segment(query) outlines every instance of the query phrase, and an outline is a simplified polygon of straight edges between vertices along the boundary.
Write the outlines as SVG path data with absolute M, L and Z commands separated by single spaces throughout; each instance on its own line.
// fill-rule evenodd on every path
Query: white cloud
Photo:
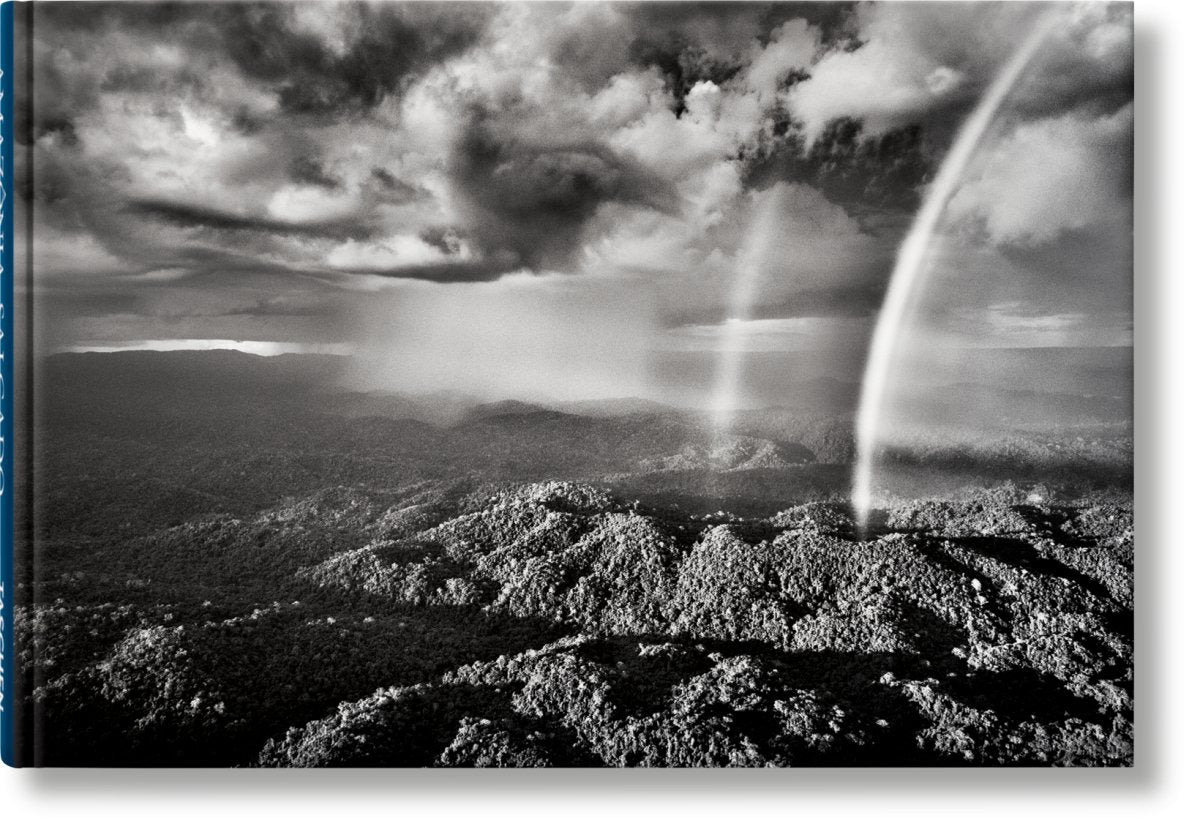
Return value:
M 278 189 L 268 201 L 267 208 L 269 216 L 283 221 L 301 223 L 343 218 L 358 205 L 357 195 L 345 192 L 332 192 L 328 189 L 314 186 L 288 184 Z
M 1128 145 L 1132 132 L 1132 106 L 1127 106 L 1112 116 L 1090 119 L 1074 114 L 1017 125 L 1012 131 L 982 150 L 967 179 L 946 207 L 950 222 L 980 225 L 989 239 L 995 243 L 1033 246 L 1046 243 L 1067 232 L 1115 221 L 1126 225 Z
M 1110 312 L 1046 312 L 1018 302 L 1009 301 L 978 308 L 959 308 L 941 329 L 922 334 L 936 348 L 948 351 L 966 349 L 1006 348 L 1119 347 L 1132 345 L 1132 331 L 1127 314 Z
M 655 70 L 645 70 L 638 72 L 627 72 L 614 76 L 607 85 L 592 97 L 587 108 L 590 119 L 598 127 L 612 129 L 619 128 L 645 116 L 650 112 L 668 110 L 670 105 L 669 97 L 665 91 L 661 75 Z
M 842 342 L 858 342 L 867 335 L 870 325 L 869 319 L 849 319 L 842 317 L 794 317 L 790 318 L 749 320 L 728 319 L 718 324 L 690 324 L 666 331 L 660 340 L 662 349 L 686 352 L 719 352 L 727 349 L 730 343 L 736 343 L 742 352 L 791 352 Z M 731 337 L 731 330 L 736 332 L 736 337 Z
M 796 19 L 787 22 L 773 31 L 771 41 L 753 60 L 745 75 L 746 84 L 751 91 L 773 100 L 778 85 L 791 71 L 810 66 L 817 53 L 820 41 L 819 27 L 811 26 L 804 19 Z
M 187 106 L 181 108 L 180 113 L 183 123 L 184 134 L 190 139 L 208 147 L 215 146 L 220 139 L 220 134 L 216 124 L 193 113 Z
M 65 351 L 76 353 L 109 353 L 131 351 L 232 350 L 262 356 L 275 356 L 287 354 L 353 355 L 353 345 L 341 343 L 320 343 L 219 339 L 149 339 L 140 340 L 80 343 L 70 347 Z
M 1056 30 L 1041 50 L 1038 65 L 1014 95 L 1016 106 L 1044 111 L 1067 108 L 1091 91 L 1118 87 L 1132 64 L 1132 21 L 1127 3 L 1038 4 L 1014 3 L 877 3 L 858 7 L 857 48 L 839 44 L 819 57 L 810 70 L 811 77 L 791 85 L 784 99 L 793 119 L 804 126 L 810 144 L 832 120 L 844 117 L 862 120 L 866 135 L 878 134 L 966 102 L 978 93 L 1030 32 L 1034 14 L 1058 15 Z
M 139 270 L 139 265 L 114 256 L 92 235 L 81 232 L 50 234 L 41 229 L 32 248 L 36 273 L 60 276 L 81 276 L 103 274 L 119 275 Z
M 926 149 L 936 156 L 960 117 L 1027 30 L 1028 4 L 864 3 L 850 24 L 857 46 L 823 43 L 821 30 L 797 17 L 765 33 L 762 14 L 659 9 L 594 3 L 553 6 L 504 4 L 478 44 L 437 64 L 370 110 L 325 121 L 281 109 L 277 84 L 247 75 L 223 50 L 171 34 L 70 34 L 74 41 L 38 47 L 53 57 L 72 131 L 48 132 L 37 147 L 45 167 L 58 166 L 80 218 L 63 209 L 59 237 L 39 238 L 39 271 L 73 281 L 90 270 L 114 276 L 218 253 L 245 255 L 276 270 L 391 271 L 481 262 L 495 241 L 479 234 L 454 178 L 466 131 L 480 118 L 487 139 L 521 165 L 548 149 L 607 194 L 614 169 L 628 165 L 664 199 L 586 201 L 573 254 L 552 261 L 570 275 L 525 272 L 485 286 L 421 285 L 380 277 L 337 280 L 337 290 L 358 289 L 384 355 L 407 349 L 405 370 L 443 384 L 426 359 L 469 368 L 460 382 L 507 395 L 524 393 L 514 368 L 527 364 L 536 393 L 577 376 L 580 395 L 612 392 L 641 370 L 641 344 L 653 343 L 667 323 L 745 316 L 751 343 L 783 345 L 804 337 L 843 351 L 839 333 L 855 329 L 837 317 L 810 333 L 811 316 L 788 325 L 749 321 L 754 315 L 854 315 L 875 300 L 905 215 L 877 213 L 879 188 L 899 187 L 857 158 L 798 160 L 788 137 L 766 149 L 780 102 L 814 139 L 821 126 L 844 115 L 864 120 L 867 134 L 921 122 Z M 1014 124 L 983 152 L 950 207 L 956 230 L 981 231 L 992 242 L 1043 247 L 1021 259 L 970 234 L 954 238 L 986 253 L 978 256 L 944 295 L 962 299 L 977 283 L 983 300 L 1035 299 L 1046 328 L 1100 294 L 1088 272 L 1124 273 L 1124 259 L 1075 256 L 1080 234 L 1062 240 L 1062 257 L 1037 260 L 1064 231 L 1119 220 L 1112 228 L 1128 231 L 1122 152 L 1131 130 L 1129 115 L 1097 120 L 1098 109 L 1120 100 L 1131 47 L 1128 9 L 1113 3 L 1060 6 L 1065 21 L 1006 114 Z M 348 44 L 341 7 L 293 9 L 293 24 L 342 55 Z M 264 218 L 299 224 L 354 218 L 371 239 L 337 240 L 273 231 Z M 121 211 L 127 200 L 191 206 L 236 220 L 209 222 Z M 161 337 L 174 323 L 147 335 L 145 315 L 130 315 L 122 339 Z M 744 313 L 734 313 L 732 285 L 749 272 L 754 282 Z M 743 70 L 702 80 L 705 61 L 732 61 Z M 676 90 L 670 62 L 704 54 L 682 74 L 690 87 Z M 430 244 L 433 229 L 460 228 L 460 245 Z M 1115 278 L 1099 306 L 1121 307 L 1126 301 Z M 180 309 L 197 306 L 183 288 L 170 288 Z M 613 376 L 594 390 L 583 382 L 600 369 Z M 206 316 L 189 335 L 200 338 L 218 324 Z M 558 298 L 572 279 L 595 288 Z M 218 333 L 236 337 L 248 323 L 243 316 Z M 812 184 L 771 184 L 775 177 L 809 177 Z M 518 341 L 495 358 L 485 353 L 513 337 Z M 721 334 L 688 329 L 690 343 Z M 290 342 L 294 332 L 250 335 Z M 756 163 L 779 148 L 778 167 Z M 778 89 L 801 69 L 811 77 Z M 101 78 L 129 81 L 101 91 Z M 117 331 L 109 318 L 93 334 Z M 314 316 L 289 326 L 317 326 Z M 396 341 L 397 326 L 413 329 Z
M 840 45 L 823 54 L 810 69 L 810 78 L 791 85 L 784 99 L 794 119 L 804 126 L 810 144 L 830 121 L 843 117 L 861 119 L 868 134 L 884 132 L 961 95 L 969 87 L 968 78 L 973 75 L 976 85 L 984 79 L 995 59 L 1005 54 L 1017 35 L 1014 25 L 1025 12 L 1017 3 L 1004 10 L 978 4 L 926 4 L 886 3 L 858 8 L 858 37 L 865 42 L 853 50 Z

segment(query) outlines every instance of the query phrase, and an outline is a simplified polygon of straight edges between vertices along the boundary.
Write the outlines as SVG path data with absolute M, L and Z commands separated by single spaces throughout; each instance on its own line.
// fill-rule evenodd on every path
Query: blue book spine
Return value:
M 13 94 L 14 3 L 10 1 L 0 5 L 0 179 L 0 629 L 0 736 L 0 755 L 6 765 L 15 766 L 15 662 L 16 648 L 14 626 L 15 579 L 13 549 L 13 400 L 14 356 L 13 321 L 14 317 L 13 214 L 14 171 Z

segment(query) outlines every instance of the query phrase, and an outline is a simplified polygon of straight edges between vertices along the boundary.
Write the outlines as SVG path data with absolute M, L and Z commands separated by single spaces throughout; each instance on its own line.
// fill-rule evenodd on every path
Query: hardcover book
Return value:
M 1133 15 L 1130 3 L 839 2 L 9 2 L 0 7 L 3 286 L 0 307 L 2 757 L 12 766 L 428 767 L 1131 766 L 1133 761 Z

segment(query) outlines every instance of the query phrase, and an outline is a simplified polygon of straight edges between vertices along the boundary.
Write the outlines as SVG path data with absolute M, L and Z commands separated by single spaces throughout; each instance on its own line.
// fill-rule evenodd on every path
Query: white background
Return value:
M 518 828 L 606 829 L 786 828 L 907 830 L 944 828 L 1014 832 L 1052 828 L 1098 830 L 1197 828 L 1200 818 L 1200 734 L 1198 730 L 1200 642 L 1200 548 L 1192 535 L 1200 520 L 1195 482 L 1200 375 L 1196 334 L 1200 329 L 1200 277 L 1193 251 L 1200 243 L 1200 211 L 1195 210 L 1200 100 L 1200 4 L 1189 0 L 1137 0 L 1136 9 L 1137 86 L 1136 310 L 1137 708 L 1136 767 L 1124 770 L 631 771 L 470 772 L 398 771 L 185 771 L 0 770 L 0 829 L 273 829 Z

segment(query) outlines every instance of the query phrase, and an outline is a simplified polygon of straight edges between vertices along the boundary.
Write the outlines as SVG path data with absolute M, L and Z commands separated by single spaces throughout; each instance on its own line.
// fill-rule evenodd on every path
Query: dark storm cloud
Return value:
M 765 45 L 776 28 L 789 20 L 804 19 L 831 38 L 843 33 L 854 4 L 837 2 L 795 3 L 713 2 L 689 4 L 684 10 L 671 3 L 629 3 L 621 9 L 637 33 L 630 44 L 628 59 L 636 65 L 656 68 L 661 72 L 674 99 L 676 116 L 682 112 L 684 95 L 697 83 L 705 81 L 723 85 L 745 69 L 752 47 Z
M 19 126 L 19 143 L 38 142 L 34 200 L 47 282 L 73 287 L 100 276 L 109 281 L 93 306 L 61 304 L 67 315 L 89 314 L 94 338 L 110 323 L 121 338 L 160 314 L 214 315 L 232 336 L 276 325 L 298 339 L 319 306 L 383 304 L 404 294 L 487 299 L 518 291 L 554 292 L 558 281 L 653 293 L 658 317 L 684 323 L 718 323 L 730 316 L 726 288 L 752 235 L 758 196 L 777 190 L 815 193 L 780 212 L 798 219 L 770 238 L 779 265 L 745 309 L 748 317 L 858 317 L 878 309 L 898 241 L 957 126 L 1025 30 L 1007 4 L 685 3 L 552 4 L 286 3 L 172 3 L 38 4 L 38 51 L 36 120 Z M 1081 46 L 1094 27 L 1084 21 L 1013 104 L 1014 125 L 1080 112 L 1080 125 L 1044 129 L 1035 143 L 1013 143 L 1002 170 L 959 200 L 962 223 L 1030 275 L 1025 300 L 1088 284 L 1089 269 L 1114 271 L 1108 211 L 1079 212 L 1081 203 L 1120 202 L 1126 190 L 1107 187 L 1097 198 L 1055 199 L 1061 188 L 1012 201 L 1011 173 L 1055 150 L 1059 169 L 1093 171 L 1129 159 L 1123 144 L 1103 153 L 1108 132 L 1124 142 L 1121 124 L 1096 132 L 1085 122 L 1118 110 L 1130 100 L 1131 70 L 1110 32 Z M 546 274 L 477 287 L 380 285 L 359 274 L 443 284 L 486 283 L 518 270 Z M 1115 276 L 1097 307 L 1127 305 Z M 1029 235 L 1045 216 L 1056 232 Z M 1090 5 L 1073 17 L 1114 15 Z
M 447 255 L 457 255 L 461 249 L 461 230 L 444 227 L 431 227 L 422 230 L 418 236 L 421 240 Z
M 803 134 L 788 123 L 785 115 L 774 124 L 773 136 L 745 156 L 744 179 L 748 187 L 761 188 L 780 181 L 808 183 L 818 188 L 828 199 L 854 213 L 858 210 L 892 210 L 915 211 L 920 201 L 920 189 L 933 175 L 934 167 L 924 151 L 923 130 L 919 125 L 911 125 L 876 136 L 863 136 L 862 121 L 842 118 L 827 126 L 811 148 L 806 148 Z
M 41 50 L 35 49 L 30 56 L 31 37 L 18 36 L 13 38 L 14 66 L 20 74 L 33 67 L 32 77 L 20 78 L 13 86 L 14 102 L 14 136 L 19 145 L 29 145 L 50 133 L 59 133 L 65 137 L 69 146 L 76 146 L 75 115 L 83 109 L 91 107 L 94 102 L 94 93 L 66 82 L 54 61 Z M 32 29 L 35 9 L 32 3 L 14 4 L 14 24 L 20 33 Z M 37 78 L 39 95 L 35 95 L 32 78 Z M 45 90 L 53 91 L 51 96 L 46 95 Z M 33 105 L 36 96 L 38 100 L 36 109 Z M 37 10 L 40 19 L 41 5 Z
M 298 283 L 306 283 L 311 288 L 325 292 L 341 283 L 342 273 L 326 268 L 279 262 L 264 257 L 207 246 L 193 245 L 176 248 L 174 261 L 161 265 L 155 278 L 163 284 L 220 290 L 257 284 L 264 288 L 274 286 L 282 290 L 294 289 Z
M 17 27 L 32 29 L 36 45 L 32 61 L 25 53 L 30 41 L 24 37 L 15 38 L 15 65 L 32 67 L 32 82 L 16 85 L 16 133 L 18 142 L 28 144 L 55 132 L 63 134 L 69 146 L 75 146 L 74 122 L 97 107 L 105 95 L 123 91 L 176 98 L 206 87 L 203 70 L 196 63 L 170 70 L 123 64 L 77 72 L 78 66 L 97 63 L 88 60 L 90 50 L 114 33 L 142 35 L 148 44 L 185 40 L 193 47 L 211 49 L 212 34 L 199 31 L 205 27 L 202 4 L 185 3 L 131 2 L 89 3 L 32 3 L 16 5 Z
M 228 4 L 219 17 L 222 40 L 231 58 L 246 75 L 273 86 L 285 111 L 302 114 L 335 115 L 375 107 L 387 94 L 397 92 L 424 70 L 475 44 L 492 10 L 480 4 L 346 5 L 343 10 L 349 17 L 346 50 L 334 50 L 316 34 L 298 31 L 289 24 L 292 9 L 281 4 L 253 5 Z
M 78 138 L 74 121 L 66 113 L 51 111 L 33 119 L 25 119 L 20 123 L 27 129 L 17 132 L 17 142 L 28 145 L 42 138 L 53 137 L 62 145 L 71 149 L 78 145 Z
M 800 17 L 821 30 L 827 39 L 843 38 L 855 4 L 840 2 L 763 3 L 755 2 L 711 2 L 689 3 L 665 2 L 624 2 L 611 5 L 612 15 L 588 18 L 585 25 L 576 25 L 558 33 L 551 45 L 550 56 L 560 71 L 593 92 L 607 84 L 613 75 L 630 68 L 655 68 L 660 71 L 674 99 L 677 115 L 682 109 L 682 98 L 694 83 L 707 80 L 719 83 L 729 80 L 745 67 L 753 52 L 767 43 L 777 26 Z
M 180 67 L 168 73 L 162 69 L 139 66 L 118 65 L 108 70 L 99 80 L 98 90 L 102 93 L 109 92 L 130 92 L 146 94 L 163 93 L 178 93 L 182 91 L 202 91 L 206 85 L 205 75 L 195 67 Z
M 219 231 L 250 232 L 290 236 L 299 236 L 339 240 L 350 239 L 364 239 L 371 235 L 371 230 L 358 220 L 345 220 L 310 222 L 290 222 L 260 217 L 249 217 L 218 209 L 155 199 L 131 200 L 126 209 L 130 212 L 184 228 L 205 228 Z
M 306 318 L 326 317 L 330 314 L 328 309 L 311 303 L 297 303 L 285 298 L 269 297 L 271 298 L 260 298 L 250 305 L 211 314 L 232 317 L 242 316 L 260 318 L 280 317 L 289 318 L 295 317 Z
M 661 72 L 674 101 L 673 111 L 677 118 L 683 113 L 685 107 L 684 100 L 687 93 L 695 84 L 706 81 L 721 85 L 733 79 L 744 67 L 740 62 L 718 59 L 698 47 L 679 42 L 667 43 L 650 40 L 638 40 L 633 44 L 631 56 L 638 64 L 655 67 Z
M 655 37 L 674 40 L 689 40 L 710 48 L 726 46 L 729 32 L 749 32 L 764 40 L 771 31 L 786 21 L 801 18 L 832 31 L 838 31 L 845 25 L 855 6 L 854 2 L 724 2 L 718 1 L 683 4 L 669 2 L 649 2 L 621 4 L 620 11 L 649 39 Z
M 328 118 L 365 112 L 378 105 L 386 95 L 400 91 L 427 69 L 476 44 L 495 8 L 481 3 L 445 3 L 319 4 L 316 8 L 337 16 L 328 23 L 332 33 L 344 39 L 344 49 L 335 46 L 317 31 L 298 25 L 296 3 L 165 3 L 90 3 L 85 14 L 62 3 L 37 13 L 37 20 L 61 31 L 138 33 L 144 37 L 186 43 L 190 49 L 230 59 L 244 76 L 274 92 L 284 113 Z M 138 89 L 161 85 L 165 79 L 142 71 L 121 70 L 104 78 L 104 89 Z M 179 80 L 199 82 L 200 75 L 185 69 Z
M 114 315 L 135 315 L 146 314 L 149 308 L 148 299 L 144 296 L 125 289 L 98 288 L 83 286 L 77 286 L 68 291 L 56 293 L 53 302 L 57 313 L 69 316 L 83 316 L 100 317 Z
M 374 167 L 371 172 L 371 177 L 378 190 L 389 202 L 398 203 L 407 203 L 430 196 L 429 192 L 425 189 L 411 184 L 396 176 L 383 167 Z
M 340 188 L 343 184 L 341 180 L 327 171 L 319 160 L 309 157 L 299 157 L 293 160 L 289 168 L 289 172 L 293 181 L 299 184 L 306 184 L 332 190 Z
M 587 225 L 604 203 L 620 203 L 646 207 L 669 213 L 676 209 L 678 197 L 674 184 L 599 142 L 579 142 L 534 144 L 510 134 L 506 119 L 513 117 L 476 107 L 453 152 L 448 169 L 457 197 L 469 218 L 466 234 L 481 247 L 485 260 L 538 270 L 567 268 L 574 264 Z

